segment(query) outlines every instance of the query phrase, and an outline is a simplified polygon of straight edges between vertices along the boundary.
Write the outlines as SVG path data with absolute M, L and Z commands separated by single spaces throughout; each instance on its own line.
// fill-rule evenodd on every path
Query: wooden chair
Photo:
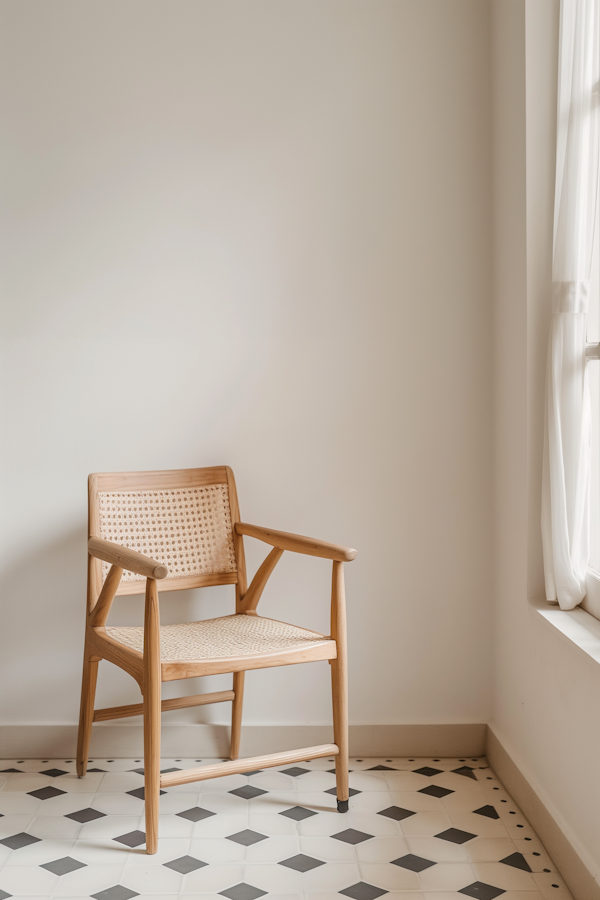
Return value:
M 89 479 L 88 601 L 76 770 L 81 778 L 86 774 L 92 722 L 143 714 L 146 839 L 147 854 L 157 852 L 160 788 L 327 756 L 335 756 L 337 806 L 340 813 L 349 810 L 346 629 L 343 562 L 356 558 L 355 550 L 309 538 L 240 522 L 235 479 L 229 466 L 156 472 L 93 474 Z M 245 670 L 325 660 L 331 664 L 334 743 L 238 760 L 240 740 Z M 264 586 L 285 550 L 333 560 L 330 636 L 296 626 L 259 616 L 256 611 Z M 232 701 L 231 761 L 160 775 L 160 739 L 161 711 L 225 701 Z M 235 583 L 235 614 L 212 619 L 169 626 L 160 626 L 158 592 Z M 128 672 L 139 683 L 144 703 L 105 709 L 93 710 L 99 660 L 106 659 Z M 231 672 L 234 689 L 161 701 L 161 682 Z M 142 593 L 145 578 L 145 614 L 143 627 L 107 627 L 106 623 L 114 596 Z M 273 547 L 248 588 L 242 535 L 255 537 Z

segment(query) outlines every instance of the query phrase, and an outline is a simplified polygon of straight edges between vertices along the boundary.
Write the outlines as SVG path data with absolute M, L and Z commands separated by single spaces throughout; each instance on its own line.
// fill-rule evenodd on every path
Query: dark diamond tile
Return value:
M 14 896 L 2 890 L 0 890 L 0 900 L 7 900 L 7 898 L 10 898 Z
M 89 773 L 104 773 L 108 770 L 106 770 L 99 768 L 96 767 L 92 768 L 88 768 L 87 771 Z
M 61 795 L 66 793 L 65 791 L 55 788 L 51 786 L 46 787 L 33 791 L 27 793 L 39 800 L 45 800 L 53 798 Z
M 464 766 L 451 771 L 455 773 L 472 779 L 477 780 L 476 776 L 474 773 L 474 769 L 468 766 Z
M 354 829 L 348 829 L 330 837 L 353 845 L 361 843 L 372 838 L 374 836 Z
M 144 775 L 144 768 L 136 768 L 128 771 L 135 773 L 142 775 Z
M 388 766 L 379 764 L 368 769 L 366 771 L 395 771 L 397 770 L 392 767 Z
M 325 770 L 326 772 L 331 774 L 335 774 L 336 771 L 334 766 L 334 768 L 327 770 Z M 348 772 L 351 773 L 354 771 L 352 769 L 348 769 Z
M 310 771 L 306 769 L 295 766 L 297 767 L 292 767 L 288 769 L 281 770 L 282 774 L 285 774 L 293 777 L 297 777 Z
M 261 770 L 252 770 L 241 774 L 245 774 L 246 776 L 250 776 L 258 774 L 263 771 Z
M 473 811 L 474 813 L 493 819 L 500 819 L 499 815 L 496 810 L 492 805 L 486 805 L 482 807 Z
M 43 771 L 38 774 L 49 776 L 54 778 L 68 773 L 64 770 L 62 770 L 55 768 Z
M 501 863 L 520 869 L 527 872 L 533 872 L 522 853 L 516 852 L 501 860 L 500 861 Z
M 134 830 L 134 831 L 112 838 L 116 841 L 126 845 L 132 848 L 139 846 L 145 842 L 146 838 L 145 833 L 139 830 Z
M 246 883 L 241 883 L 237 885 L 220 892 L 220 894 L 232 900 L 257 900 L 258 897 L 264 896 L 267 892 Z
M 487 884 L 482 882 L 476 882 L 458 891 L 460 893 L 472 898 L 477 898 L 477 900 L 494 900 L 506 891 L 505 890 Z
M 41 867 L 46 869 L 56 875 L 61 876 L 86 866 L 87 865 L 70 857 L 65 857 L 41 865 Z
M 454 791 L 435 785 L 428 785 L 428 786 L 419 790 L 419 792 L 436 798 L 442 798 L 454 792 Z
M 130 900 L 135 897 L 140 896 L 139 893 L 120 885 L 115 885 L 115 886 L 101 891 L 91 896 L 94 900 Z
M 226 837 L 226 839 L 230 840 L 245 846 L 250 846 L 268 838 L 264 835 L 251 830 L 246 829 L 246 830 L 240 832 Z
M 246 785 L 240 788 L 236 789 L 229 792 L 243 799 L 249 800 L 261 795 L 262 795 L 268 792 L 250 785 Z
M 198 807 L 194 807 L 176 814 L 193 822 L 197 822 L 216 814 L 214 812 Z
M 387 891 L 364 882 L 360 882 L 346 889 L 339 891 L 339 893 L 349 897 L 353 900 L 373 900 L 387 893 Z
M 279 862 L 278 864 L 303 873 L 325 864 L 324 862 L 303 854 L 299 854 L 295 856 Z
M 382 815 L 395 820 L 400 821 L 416 814 L 415 812 L 395 806 L 393 806 L 378 812 L 379 815 Z
M 125 792 L 129 795 L 141 800 L 145 800 L 145 790 L 144 786 L 136 789 Z M 163 790 L 159 790 L 161 795 L 167 792 Z
M 161 774 L 165 774 L 174 772 L 178 771 L 182 771 L 180 767 L 170 767 L 172 768 L 168 768 L 160 770 Z
M 400 858 L 392 861 L 392 864 L 418 873 L 436 864 L 435 862 L 412 854 L 408 854 Z
M 349 788 L 349 796 L 352 797 L 362 792 L 358 790 L 353 788 Z M 324 792 L 330 794 L 335 797 L 337 792 L 335 787 L 328 790 Z
M 14 768 L 6 768 L 8 769 L 0 770 L 0 773 L 22 773 L 22 770 L 21 770 Z M 11 895 L 5 895 L 8 896 L 13 896 Z
M 420 774 L 428 777 L 432 777 L 437 774 L 441 774 L 443 770 L 439 770 L 432 767 L 425 766 L 413 771 L 418 774 Z
M 187 874 L 207 865 L 207 863 L 190 856 L 184 856 L 182 857 L 163 864 L 164 865 L 182 874 Z
M 295 820 L 300 821 L 309 817 L 318 814 L 314 811 L 297 806 L 281 812 L 279 814 Z
M 105 814 L 92 808 L 86 808 L 66 815 L 66 817 L 83 824 L 104 816 Z
M 477 835 L 455 828 L 450 828 L 436 835 L 437 838 L 450 842 L 458 844 L 462 844 L 476 837 Z
M 13 850 L 17 850 L 39 841 L 41 839 L 23 832 L 15 834 L 4 839 L 0 840 L 0 844 L 4 845 Z

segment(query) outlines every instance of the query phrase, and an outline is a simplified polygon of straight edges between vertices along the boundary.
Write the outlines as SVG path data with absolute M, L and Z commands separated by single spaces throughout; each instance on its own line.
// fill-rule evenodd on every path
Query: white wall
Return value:
M 1 7 L 2 119 L 8 134 L 4 218 L 3 376 L 3 512 L 0 658 L 2 723 L 74 723 L 77 718 L 85 591 L 86 476 L 90 472 L 231 463 L 237 475 L 243 516 L 248 520 L 351 544 L 360 554 L 347 569 L 351 663 L 351 720 L 356 723 L 484 722 L 488 716 L 490 684 L 489 586 L 490 404 L 488 9 L 480 0 L 254 0 L 53 0 L 5 0 Z M 247 693 L 246 722 L 329 722 L 327 665 L 252 673 Z M 283 561 L 262 604 L 263 612 L 326 629 L 330 578 L 328 563 L 292 557 Z M 205 596 L 163 598 L 163 621 L 231 611 L 231 592 L 224 587 Z M 134 682 L 104 663 L 99 686 L 99 705 L 136 701 Z M 116 604 L 114 621 L 139 621 L 139 601 L 127 597 Z M 190 711 L 178 720 L 207 721 L 211 711 Z
M 495 416 L 494 427 L 495 530 L 494 535 L 496 587 L 494 623 L 495 671 L 492 728 L 593 875 L 600 876 L 600 782 L 597 776 L 600 739 L 600 666 L 544 620 L 531 603 L 544 595 L 539 532 L 545 356 L 550 310 L 558 23 L 558 0 L 492 0 L 493 65 L 494 303 Z

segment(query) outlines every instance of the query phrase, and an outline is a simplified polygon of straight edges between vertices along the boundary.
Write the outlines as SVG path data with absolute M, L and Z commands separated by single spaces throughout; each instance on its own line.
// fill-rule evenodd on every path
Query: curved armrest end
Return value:
M 168 576 L 168 570 L 166 566 L 134 550 L 103 539 L 93 535 L 88 539 L 88 551 L 90 555 L 116 566 L 146 577 L 161 580 Z

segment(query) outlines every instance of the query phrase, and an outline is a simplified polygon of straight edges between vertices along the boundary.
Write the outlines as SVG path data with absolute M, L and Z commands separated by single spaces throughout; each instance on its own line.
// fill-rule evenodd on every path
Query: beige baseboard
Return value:
M 352 756 L 475 756 L 484 754 L 486 726 L 482 724 L 401 725 L 350 725 L 350 751 Z M 14 725 L 0 727 L 0 759 L 28 758 L 67 758 L 75 753 L 77 727 L 69 725 Z M 222 725 L 163 725 L 160 749 L 163 757 L 226 758 L 229 750 L 229 727 Z M 247 725 L 242 728 L 242 755 L 250 756 L 325 743 L 332 740 L 331 726 L 295 725 Z M 110 724 L 98 723 L 92 727 L 90 757 L 136 757 L 143 753 L 142 724 Z
M 531 824 L 575 899 L 576 900 L 600 900 L 600 886 L 597 882 L 544 803 L 517 766 L 492 729 L 488 727 L 487 732 L 486 752 L 492 768 Z

